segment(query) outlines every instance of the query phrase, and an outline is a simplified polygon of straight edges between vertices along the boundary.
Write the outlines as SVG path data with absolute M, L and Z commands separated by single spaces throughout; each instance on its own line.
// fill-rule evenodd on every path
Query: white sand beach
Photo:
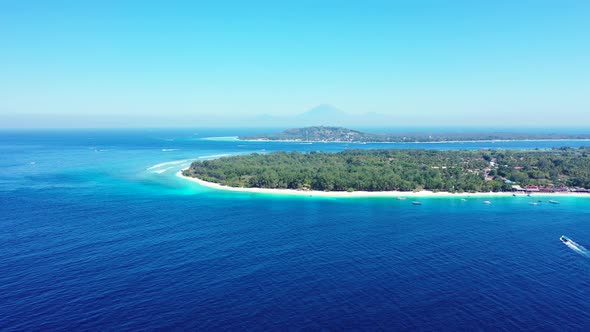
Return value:
M 184 179 L 198 184 L 204 186 L 215 189 L 239 192 L 266 194 L 293 195 L 304 196 L 327 197 L 402 197 L 406 198 L 419 197 L 427 198 L 432 197 L 508 197 L 513 196 L 513 192 L 492 192 L 470 193 L 459 193 L 424 191 L 413 192 L 401 191 L 381 191 L 375 192 L 361 191 L 347 192 L 302 190 L 286 189 L 247 188 L 231 187 L 191 177 L 185 177 L 180 170 L 176 175 Z M 590 197 L 589 193 L 578 193 L 567 192 L 563 193 L 532 193 L 530 197 Z M 516 193 L 516 196 L 525 197 L 526 193 Z

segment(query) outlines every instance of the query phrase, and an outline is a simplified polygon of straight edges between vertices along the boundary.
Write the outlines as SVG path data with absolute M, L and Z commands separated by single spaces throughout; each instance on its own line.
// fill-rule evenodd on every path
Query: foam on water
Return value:
M 577 253 L 586 257 L 590 257 L 590 251 L 581 245 L 577 243 L 570 239 L 570 240 L 565 243 L 564 244 Z
M 208 137 L 200 138 L 200 140 L 217 141 L 238 141 L 238 136 L 221 136 L 219 137 Z
M 218 154 L 214 155 L 202 156 L 198 157 L 198 159 L 212 159 L 224 157 L 233 155 L 231 154 Z
M 155 170 L 151 173 L 154 173 L 161 174 L 175 167 L 167 167 L 169 168 Z
M 177 165 L 190 162 L 194 159 L 184 159 L 182 160 L 177 160 L 168 162 L 160 163 L 149 167 L 145 170 L 151 170 L 153 169 L 165 167 L 169 165 Z
M 154 173 L 161 174 L 171 169 L 179 166 L 183 167 L 198 159 L 214 159 L 227 156 L 233 155 L 229 153 L 227 154 L 220 154 L 201 156 L 190 159 L 183 159 L 160 163 L 147 168 L 145 169 Z M 173 150 L 178 150 L 176 149 L 170 149 Z

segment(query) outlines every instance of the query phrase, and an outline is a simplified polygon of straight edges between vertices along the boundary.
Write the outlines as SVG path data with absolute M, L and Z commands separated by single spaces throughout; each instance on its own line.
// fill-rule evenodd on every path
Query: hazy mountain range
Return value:
M 287 128 L 321 126 L 334 126 L 354 128 L 367 128 L 372 127 L 387 128 L 433 128 L 452 127 L 460 131 L 470 128 L 514 128 L 522 128 L 522 125 L 510 118 L 492 117 L 487 118 L 485 125 L 469 126 L 464 125 L 465 118 L 458 118 L 444 117 L 444 122 L 440 116 L 424 116 L 417 120 L 413 118 L 411 113 L 402 112 L 387 114 L 372 112 L 357 114 L 348 113 L 328 104 L 322 104 L 298 114 L 285 115 L 259 114 L 252 113 L 243 115 L 235 114 L 231 115 L 203 110 L 172 116 L 163 112 L 156 114 L 150 112 L 122 115 L 108 114 L 86 114 L 82 112 L 75 114 L 0 114 L 0 128 L 111 128 L 172 127 L 247 127 L 270 128 Z M 553 128 L 563 127 L 563 117 L 556 117 Z M 535 127 L 535 122 L 529 122 L 524 127 Z M 577 132 L 588 132 L 587 126 Z M 538 127 L 546 131 L 546 126 Z
M 276 116 L 265 114 L 255 117 L 257 125 L 270 127 L 283 126 L 287 125 L 291 127 L 302 126 L 317 126 L 321 125 L 342 126 L 364 126 L 381 125 L 389 123 L 394 124 L 392 119 L 382 114 L 372 112 L 359 115 L 353 115 L 345 112 L 329 104 L 321 104 L 303 113 L 292 116 Z
M 120 128 L 131 127 L 158 127 L 165 126 L 202 127 L 286 127 L 297 127 L 326 125 L 333 126 L 366 126 L 395 124 L 395 121 L 387 116 L 375 113 L 368 113 L 361 115 L 352 115 L 327 104 L 322 104 L 300 114 L 280 116 L 268 114 L 235 116 L 228 116 L 198 112 L 183 115 L 181 119 L 164 115 L 147 114 L 134 116 L 130 115 L 122 116 L 87 114 L 20 114 L 0 115 L 0 127 L 11 128 L 25 128 L 30 126 L 52 128 L 87 128 L 116 127 Z M 31 123 L 30 119 L 43 120 Z

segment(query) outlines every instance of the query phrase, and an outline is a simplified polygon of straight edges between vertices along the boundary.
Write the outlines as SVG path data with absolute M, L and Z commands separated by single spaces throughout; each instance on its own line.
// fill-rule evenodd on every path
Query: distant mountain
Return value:
M 294 127 L 331 126 L 338 126 L 342 127 L 353 126 L 391 125 L 393 121 L 385 115 L 373 112 L 366 113 L 361 115 L 356 115 L 350 114 L 328 104 L 322 104 L 300 114 L 290 116 L 286 115 L 279 116 L 268 114 L 263 114 L 250 118 L 245 118 L 242 122 L 253 122 L 258 126 L 265 127 L 283 127 L 287 124 Z
M 319 121 L 327 120 L 328 121 L 333 121 L 340 118 L 349 116 L 348 114 L 330 105 L 326 104 L 321 104 L 299 115 L 297 118 L 301 119 Z
M 293 117 L 292 121 L 295 125 L 302 126 L 335 125 L 344 125 L 343 120 L 347 119 L 350 116 L 348 114 L 330 105 L 323 104 L 315 107 L 303 113 Z

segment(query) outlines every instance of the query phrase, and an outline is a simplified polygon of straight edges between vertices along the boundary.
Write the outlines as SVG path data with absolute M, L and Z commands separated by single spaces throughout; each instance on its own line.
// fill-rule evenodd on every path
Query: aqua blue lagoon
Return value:
M 481 198 L 426 198 L 421 206 L 390 198 L 334 198 L 238 193 L 206 188 L 175 175 L 192 161 L 253 152 L 292 151 L 339 151 L 352 148 L 519 149 L 589 146 L 589 141 L 569 141 L 419 144 L 377 144 L 244 142 L 228 139 L 206 139 L 258 132 L 244 129 L 181 129 L 173 130 L 17 130 L 0 132 L 0 331 L 143 330 L 496 330 L 586 330 L 590 328 L 590 260 L 583 251 L 573 250 L 558 240 L 562 234 L 590 248 L 590 198 L 560 197 L 560 204 L 530 204 L 530 197 L 485 198 L 493 202 L 487 206 Z

